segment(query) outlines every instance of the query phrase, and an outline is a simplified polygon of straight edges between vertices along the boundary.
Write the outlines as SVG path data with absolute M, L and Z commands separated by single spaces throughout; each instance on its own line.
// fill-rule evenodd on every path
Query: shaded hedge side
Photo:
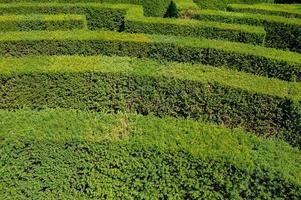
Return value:
M 43 4 L 37 5 L 31 4 L 27 5 L 25 4 L 10 6 L 0 6 L 0 15 L 9 14 L 16 14 L 14 15 L 23 14 L 81 14 L 86 16 L 87 25 L 90 30 L 102 29 L 106 29 L 114 31 L 119 31 L 123 23 L 127 8 L 126 6 L 115 7 L 98 4 L 99 5 L 87 4 L 88 5 L 82 4 L 58 4 L 52 3 L 54 4 Z
M 301 68 L 300 63 L 290 62 L 272 59 L 268 57 L 256 55 L 247 54 L 239 52 L 230 51 L 212 47 L 196 47 L 187 45 L 183 40 L 169 42 L 165 42 L 164 39 L 157 38 L 152 42 L 145 42 L 127 41 L 127 38 L 123 41 L 102 39 L 90 39 L 76 40 L 70 39 L 62 40 L 48 39 L 29 40 L 24 40 L 0 41 L 0 55 L 5 56 L 50 55 L 110 55 L 127 56 L 153 58 L 158 60 L 177 61 L 181 62 L 198 63 L 206 64 L 219 67 L 221 66 L 225 66 L 229 68 L 269 77 L 273 77 L 285 80 L 301 81 Z M 117 37 L 122 36 L 122 34 Z
M 221 85 L 216 83 L 211 83 L 205 84 L 201 82 L 162 77 L 138 76 L 127 75 L 127 73 L 116 73 L 85 72 L 81 73 L 37 73 L 14 75 L 0 75 L 0 93 L 2 97 L 0 101 L 0 109 L 19 109 L 24 107 L 39 108 L 47 107 L 54 108 L 68 108 L 99 111 L 108 111 L 113 112 L 120 111 L 128 111 L 137 112 L 144 115 L 152 113 L 159 117 L 170 116 L 184 118 L 191 118 L 197 120 L 203 120 L 222 124 L 228 127 L 241 127 L 267 137 L 271 136 L 282 137 L 283 134 L 288 142 L 296 146 L 300 145 L 300 136 L 293 138 L 285 135 L 296 134 L 295 117 L 291 112 L 292 102 L 286 99 L 278 97 L 254 93 Z
M 226 23 L 234 23 L 251 25 L 262 26 L 264 27 L 266 34 L 265 41 L 264 45 L 268 47 L 275 48 L 283 49 L 292 51 L 301 52 L 301 19 L 290 19 L 282 17 L 276 16 L 268 16 L 249 13 L 222 12 L 220 11 L 205 10 L 196 12 L 193 16 L 194 19 L 209 21 L 214 21 Z

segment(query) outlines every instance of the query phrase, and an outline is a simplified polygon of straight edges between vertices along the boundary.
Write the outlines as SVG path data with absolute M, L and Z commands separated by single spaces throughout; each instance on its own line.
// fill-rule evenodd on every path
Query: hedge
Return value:
M 243 26 L 235 25 L 230 25 L 218 23 L 209 23 L 187 20 L 172 20 L 168 19 L 143 17 L 143 7 L 132 5 L 120 5 L 117 7 L 113 4 L 89 4 L 85 5 L 81 4 L 44 4 L 36 7 L 34 4 L 24 5 L 25 4 L 10 6 L 12 5 L 5 4 L 0 7 L 0 13 L 14 13 L 19 14 L 32 13 L 81 13 L 87 15 L 88 27 L 92 30 L 102 28 L 106 28 L 110 30 L 114 30 L 123 31 L 124 29 L 129 32 L 153 33 L 162 34 L 168 34 L 188 36 L 205 37 L 213 39 L 224 39 L 232 41 L 243 42 L 257 44 L 262 44 L 265 36 L 265 31 L 260 27 Z M 93 9 L 106 10 L 104 13 L 89 14 Z M 106 13 L 109 12 L 111 6 L 112 12 L 107 18 Z M 127 12 L 126 20 L 124 21 L 125 12 Z M 116 11 L 121 8 L 120 13 Z M 122 8 L 124 12 L 121 12 Z
M 81 0 L 58 0 L 60 1 L 52 0 L 37 0 L 39 1 L 31 0 L 0 0 L 0 3 L 6 3 L 10 2 L 10 3 L 14 2 L 14 4 L 19 3 L 36 3 L 36 5 L 40 6 L 44 4 L 45 3 L 86 3 L 90 4 L 87 2 L 93 3 L 97 3 L 101 6 L 101 3 L 107 4 L 105 3 L 112 4 L 135 4 L 142 5 L 143 7 L 144 12 L 145 16 L 163 17 L 171 0 L 87 0 L 89 1 Z
M 207 8 L 214 9 L 226 9 L 227 5 L 230 4 L 235 4 L 233 3 L 242 4 L 248 4 L 265 3 L 274 3 L 274 0 L 194 0 L 199 7 L 203 9 L 209 9 Z
M 233 43 L 224 41 L 190 38 L 184 38 L 172 36 L 167 36 L 134 34 L 100 31 L 33 31 L 29 32 L 14 32 L 4 33 L 0 35 L 0 56 L 53 55 L 114 55 L 138 57 L 146 57 L 161 60 L 208 64 L 219 67 L 224 66 L 229 68 L 269 77 L 273 77 L 288 80 L 301 81 L 300 67 L 301 61 L 299 54 L 295 53 L 266 48 L 239 43 Z
M 16 15 L 23 14 L 75 14 L 86 15 L 87 25 L 90 30 L 93 30 L 102 28 L 110 30 L 118 31 L 123 23 L 126 12 L 130 5 L 120 4 L 107 4 L 85 3 L 68 4 L 52 3 L 45 3 L 41 4 L 31 3 L 16 3 L 12 4 L 0 4 L 0 15 L 12 14 Z
M 239 73 L 210 67 L 194 66 L 174 63 L 161 65 L 153 61 L 142 61 L 128 58 L 86 57 L 44 57 L 28 58 L 6 58 L 1 61 L 0 88 L 0 93 L 2 97 L 0 101 L 0 109 L 19 109 L 23 107 L 41 108 L 46 107 L 56 108 L 57 107 L 87 110 L 115 112 L 119 110 L 137 112 L 145 115 L 151 113 L 161 117 L 168 116 L 189 118 L 214 122 L 229 127 L 241 127 L 264 136 L 274 136 L 289 139 L 293 133 L 297 136 L 292 140 L 286 140 L 292 144 L 300 147 L 300 134 L 295 133 L 301 130 L 295 130 L 296 119 L 294 105 L 301 101 L 301 83 L 291 83 L 259 77 L 252 77 L 248 74 Z
M 158 34 L 169 35 L 167 34 L 182 36 L 203 37 L 213 39 L 219 39 L 240 42 L 262 45 L 264 41 L 265 35 L 265 30 L 261 27 L 248 26 L 244 25 L 228 24 L 213 22 L 203 22 L 195 20 L 156 18 L 144 17 L 142 10 L 138 7 L 133 7 L 129 9 L 125 18 L 125 31 L 132 33 L 139 33 Z
M 286 4 L 300 3 L 301 3 L 300 0 L 275 0 L 275 3 Z
M 86 26 L 85 17 L 80 15 L 29 15 L 31 16 L 25 15 L 7 15 L 3 16 L 0 16 L 0 31 L 2 32 L 13 31 L 19 31 L 42 30 L 62 30 L 81 29 L 86 28 Z
M 263 14 L 276 15 L 287 17 L 300 18 L 301 18 L 301 14 L 300 10 L 301 6 L 299 5 L 287 5 L 281 4 L 283 5 L 277 4 L 257 4 L 253 5 L 243 4 L 231 4 L 227 6 L 228 11 L 246 12 Z
M 132 114 L 121 114 L 112 115 L 59 109 L 55 110 L 47 109 L 39 111 L 22 110 L 15 112 L 0 111 L 1 118 L 5 120 L 0 125 L 2 132 L 2 140 L 0 148 L 0 160 L 3 166 L 0 178 L 0 197 L 4 199 L 13 197 L 20 199 L 24 198 L 77 199 L 147 199 L 151 196 L 156 198 L 187 199 L 257 199 L 298 199 L 301 195 L 300 170 L 301 162 L 300 151 L 292 148 L 284 142 L 261 139 L 239 130 L 232 130 L 188 120 L 180 120 L 168 118 L 159 119 L 151 116 L 145 117 Z
M 198 9 L 198 5 L 192 0 L 173 0 L 173 2 L 175 2 L 177 6 L 180 10 L 181 11 L 194 9 Z
M 202 20 L 216 21 L 226 23 L 235 23 L 252 25 L 263 26 L 265 27 L 266 35 L 265 42 L 265 46 L 270 47 L 284 49 L 288 49 L 294 51 L 301 52 L 301 19 L 296 19 L 277 16 L 270 16 L 258 14 L 246 13 L 229 12 L 209 10 L 201 10 L 199 11 L 194 11 L 193 16 L 194 19 Z

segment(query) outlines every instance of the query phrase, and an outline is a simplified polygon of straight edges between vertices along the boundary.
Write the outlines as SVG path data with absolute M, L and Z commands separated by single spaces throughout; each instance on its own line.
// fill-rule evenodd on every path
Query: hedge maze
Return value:
M 92 0 L 88 2 L 79 0 L 0 0 L 0 199 L 226 199 L 301 199 L 301 5 L 293 1 L 255 0 L 250 2 L 239 0 L 212 1 L 206 0 Z

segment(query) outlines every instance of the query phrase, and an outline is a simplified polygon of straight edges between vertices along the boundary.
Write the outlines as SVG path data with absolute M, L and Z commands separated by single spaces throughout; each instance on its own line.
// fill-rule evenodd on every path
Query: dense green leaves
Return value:
M 159 60 L 175 61 L 207 64 L 219 67 L 224 66 L 229 68 L 269 77 L 274 77 L 291 81 L 301 81 L 301 58 L 299 54 L 238 43 L 234 43 L 223 41 L 192 38 L 187 38 L 168 36 L 134 34 L 110 32 L 98 31 L 94 31 L 46 32 L 40 31 L 38 32 L 28 32 L 24 33 L 18 32 L 5 33 L 0 36 L 0 55 L 5 56 L 48 55 L 110 55 L 129 56 L 153 58 Z
M 144 115 L 152 113 L 159 117 L 170 116 L 209 121 L 224 125 L 228 127 L 241 127 L 267 137 L 273 136 L 280 137 L 284 136 L 290 143 L 298 146 L 300 142 L 298 137 L 286 137 L 286 135 L 295 134 L 300 130 L 295 128 L 295 115 L 292 109 L 292 103 L 300 101 L 300 84 L 296 84 L 295 90 L 287 88 L 287 93 L 284 97 L 277 94 L 277 88 L 274 94 L 269 93 L 268 89 L 262 92 L 251 86 L 253 81 L 246 81 L 246 86 L 235 87 L 235 81 L 227 83 L 223 82 L 222 78 L 199 78 L 188 75 L 199 71 L 190 70 L 191 66 L 179 66 L 173 65 L 160 67 L 156 63 L 138 62 L 120 59 L 116 61 L 107 59 L 107 64 L 93 60 L 63 57 L 54 59 L 53 63 L 41 58 L 25 61 L 26 65 L 14 68 L 10 71 L 4 70 L 0 77 L 2 84 L 0 88 L 1 99 L 0 108 L 5 109 L 19 109 L 24 107 L 39 108 L 48 107 L 55 108 L 59 107 L 85 110 L 104 111 L 114 112 L 119 111 L 130 111 L 140 113 Z M 81 66 L 77 63 L 86 63 L 91 66 L 86 69 L 84 64 Z M 32 70 L 26 71 L 26 66 L 36 66 L 36 68 L 30 67 Z M 75 70 L 66 66 L 77 66 Z M 49 68 L 49 72 L 40 69 Z M 263 83 L 257 87 L 265 87 Z M 200 70 L 200 77 L 202 72 L 205 68 Z M 207 68 L 209 76 L 211 71 Z M 279 89 L 282 92 L 285 88 Z M 116 69 L 113 68 L 117 64 Z
M 140 7 L 134 7 L 129 9 L 125 18 L 124 31 L 134 33 L 160 34 L 165 35 L 187 36 L 199 38 L 204 38 L 225 40 L 262 45 L 264 41 L 265 37 L 265 32 L 262 27 L 243 25 L 239 25 L 205 21 L 177 19 L 157 18 L 150 18 L 144 17 Z
M 86 21 L 84 16 L 76 15 L 32 15 L 28 16 L 24 15 L 7 15 L 3 16 L 0 16 L 0 31 L 2 32 L 13 31 L 19 31 L 42 30 L 63 30 L 82 29 L 86 28 Z
M 294 51 L 301 52 L 301 19 L 289 18 L 278 16 L 272 16 L 259 14 L 247 13 L 231 12 L 208 10 L 200 10 L 194 12 L 193 17 L 194 19 L 210 21 L 214 21 L 226 23 L 232 23 L 253 25 L 262 26 L 264 27 L 266 33 L 265 42 L 265 46 L 276 48 L 284 49 L 288 49 Z
M 171 1 L 165 14 L 164 17 L 173 18 L 178 18 L 179 16 L 179 12 L 176 4 L 172 1 Z
M 227 5 L 232 3 L 243 4 L 247 4 L 264 3 L 272 3 L 275 1 L 273 0 L 194 0 L 199 7 L 203 9 L 205 8 L 216 9 L 226 9 Z
M 24 15 L 39 14 L 46 14 L 50 15 L 57 14 L 71 14 L 86 15 L 87 25 L 90 30 L 100 29 L 100 28 L 117 31 L 119 30 L 123 22 L 124 17 L 127 9 L 128 9 L 129 5 L 109 4 L 102 4 L 90 3 L 82 4 L 84 3 L 71 4 L 49 3 L 38 4 L 32 3 L 24 4 L 4 4 L 0 5 L 0 15 L 9 14 L 13 14 L 15 15 L 20 14 Z
M 150 116 L 145 117 L 129 114 L 106 115 L 101 113 L 92 113 L 62 110 L 48 110 L 38 112 L 27 110 L 14 112 L 0 111 L 0 117 L 6 120 L 0 123 L 1 137 L 0 149 L 1 173 L 0 180 L 1 199 L 13 196 L 17 198 L 108 198 L 121 199 L 128 198 L 149 199 L 150 197 L 180 199 L 187 198 L 191 199 L 208 198 L 252 199 L 257 198 L 266 199 L 273 198 L 298 199 L 301 194 L 300 171 L 301 159 L 299 151 L 282 142 L 257 138 L 240 130 L 231 130 L 188 120 L 178 120 L 169 118 L 159 119 Z
M 299 53 L 289 51 L 300 51 L 300 5 L 247 4 L 231 5 L 227 7 L 231 12 L 212 10 L 199 10 L 193 0 L 91 0 L 91 4 L 83 0 L 0 0 L 8 3 L 0 4 L 0 124 L 0 199 L 301 199 L 301 57 Z M 248 3 L 244 0 L 205 0 L 198 3 L 202 7 L 225 8 L 228 3 Z M 265 2 L 274 0 L 255 0 L 250 3 Z M 170 19 L 180 15 L 183 19 Z M 205 66 L 198 63 L 213 65 Z

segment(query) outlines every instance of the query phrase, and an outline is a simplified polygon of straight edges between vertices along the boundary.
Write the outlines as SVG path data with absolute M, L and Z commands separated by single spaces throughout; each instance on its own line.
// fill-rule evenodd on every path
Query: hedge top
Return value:
M 126 20 L 135 21 L 139 21 L 145 23 L 171 24 L 185 26 L 207 27 L 218 28 L 232 30 L 238 30 L 243 32 L 254 33 L 264 34 L 265 32 L 263 27 L 255 26 L 244 25 L 234 24 L 225 23 L 213 22 L 204 21 L 189 19 L 184 19 L 166 18 L 150 17 L 146 17 L 143 15 L 143 11 L 141 8 L 137 7 L 133 7 L 128 10 L 128 11 L 126 15 Z
M 33 14 L 35 15 L 0 15 L 0 22 L 17 21 L 56 21 L 75 20 L 85 20 L 85 16 L 84 15 L 68 14 L 63 14 L 49 15 L 41 14 L 43 15 L 37 14 Z
M 151 116 L 144 117 L 139 115 L 121 113 L 113 115 L 98 113 L 59 109 L 56 110 L 48 109 L 43 111 L 38 111 L 23 110 L 12 112 L 0 110 L 0 116 L 3 121 L 0 125 L 2 136 L 6 142 L 13 141 L 52 141 L 58 142 L 75 141 L 95 142 L 108 141 L 118 143 L 122 145 L 129 144 L 140 144 L 145 148 L 150 147 L 165 151 L 183 151 L 187 152 L 191 155 L 203 160 L 213 160 L 232 165 L 239 169 L 252 173 L 255 170 L 259 168 L 267 170 L 271 173 L 280 173 L 284 180 L 292 182 L 298 186 L 301 186 L 301 157 L 300 150 L 294 149 L 282 141 L 263 139 L 247 133 L 240 129 L 228 129 L 214 125 L 206 124 L 189 120 L 183 120 L 171 118 L 165 118 L 161 119 Z M 126 118 L 128 119 L 129 132 L 121 137 L 116 136 L 116 128 L 120 128 L 120 122 Z M 47 131 L 44 131 L 44 127 L 48 127 Z
M 301 17 L 301 12 L 300 8 L 301 6 L 297 4 L 252 4 L 254 5 L 246 4 L 229 4 L 228 7 L 228 9 L 233 10 L 242 10 L 247 12 L 249 11 L 254 12 L 258 12 L 256 11 L 263 13 L 279 15 L 292 16 L 297 17 Z
M 230 18 L 252 19 L 259 21 L 264 21 L 275 22 L 279 23 L 296 25 L 301 26 L 301 19 L 297 18 L 288 18 L 280 16 L 268 15 L 259 14 L 255 13 L 246 13 L 234 12 L 215 10 L 204 9 L 200 10 L 196 10 L 192 12 L 196 15 L 201 15 L 218 16 Z
M 281 80 L 257 76 L 241 72 L 237 72 L 224 68 L 219 68 L 195 64 L 196 65 L 170 62 L 162 63 L 149 59 L 143 59 L 124 57 L 90 56 L 86 57 L 76 56 L 33 56 L 35 57 L 13 58 L 9 57 L 0 59 L 0 74 L 4 75 L 19 74 L 42 73 L 71 73 L 88 72 L 121 73 L 129 75 L 140 76 L 168 77 L 177 79 L 197 81 L 205 83 L 218 83 L 232 87 L 253 92 L 258 93 L 301 101 L 301 83 L 281 81 Z
M 133 7 L 135 7 L 135 5 L 128 4 L 124 4 L 120 3 L 119 4 L 107 3 L 92 3 L 94 2 L 88 3 L 55 3 L 57 2 L 51 3 L 34 3 L 30 2 L 28 3 L 0 3 L 0 9 L 3 8 L 13 8 L 32 7 L 40 8 L 57 7 L 62 7 L 66 8 L 71 7 L 71 8 L 76 7 L 80 7 L 87 8 L 85 7 L 94 8 L 100 8 L 119 9 L 127 9 Z
M 241 54 L 260 56 L 276 60 L 285 61 L 291 63 L 296 63 L 301 64 L 301 57 L 299 53 L 291 52 L 286 51 L 247 44 L 232 42 L 199 38 L 183 37 L 171 36 L 157 35 L 137 34 L 123 33 L 107 31 L 91 31 L 76 30 L 72 31 L 41 31 L 19 32 L 8 32 L 0 34 L 0 42 L 11 41 L 19 41 L 50 40 L 94 40 L 117 41 L 131 42 L 154 43 L 165 43 L 179 45 L 181 46 L 218 49 L 225 51 L 234 52 Z

